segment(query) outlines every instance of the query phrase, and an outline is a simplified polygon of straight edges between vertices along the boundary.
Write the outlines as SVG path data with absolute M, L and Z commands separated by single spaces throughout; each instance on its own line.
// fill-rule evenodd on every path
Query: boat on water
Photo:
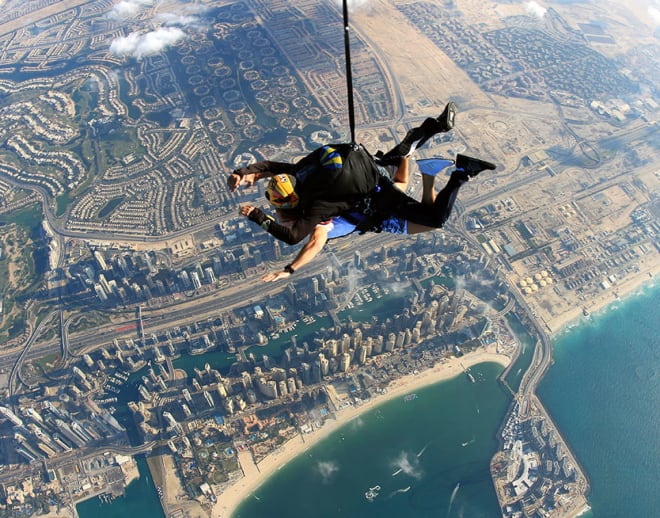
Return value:
M 380 485 L 376 485 L 376 486 L 369 488 L 369 490 L 365 492 L 365 498 L 370 502 L 372 502 L 379 494 L 381 487 Z
M 417 393 L 414 393 L 404 396 L 404 401 L 406 402 L 411 401 L 417 398 L 418 397 Z

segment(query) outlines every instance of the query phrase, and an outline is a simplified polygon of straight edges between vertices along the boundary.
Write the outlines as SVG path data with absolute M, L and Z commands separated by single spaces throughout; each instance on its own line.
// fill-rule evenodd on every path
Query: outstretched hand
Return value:
M 228 176 L 227 180 L 227 184 L 230 192 L 234 192 L 242 185 L 248 186 L 248 187 L 253 185 L 256 179 L 255 174 L 253 173 L 240 174 L 238 170 L 233 172 Z
M 240 207 L 239 208 L 239 214 L 246 217 L 250 217 L 249 216 L 255 208 L 254 206 L 249 205 L 245 205 Z
M 284 271 L 279 271 L 277 272 L 272 272 L 265 275 L 262 279 L 262 281 L 267 282 L 271 282 L 286 278 L 292 275 L 288 272 Z

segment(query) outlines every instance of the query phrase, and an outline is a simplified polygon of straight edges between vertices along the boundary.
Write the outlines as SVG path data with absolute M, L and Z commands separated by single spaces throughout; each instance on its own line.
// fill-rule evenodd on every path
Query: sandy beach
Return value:
M 585 317 L 581 308 L 587 309 L 591 313 L 596 313 L 605 309 L 612 304 L 628 297 L 639 291 L 649 284 L 654 282 L 660 274 L 660 262 L 654 261 L 649 264 L 643 264 L 644 268 L 636 274 L 619 280 L 607 290 L 603 290 L 600 295 L 587 301 L 575 300 L 572 309 L 555 316 L 550 316 L 539 308 L 538 315 L 545 323 L 548 330 L 552 335 L 561 332 Z
M 303 436 L 298 435 L 256 465 L 249 451 L 239 452 L 239 460 L 244 472 L 245 476 L 218 496 L 218 501 L 213 509 L 212 516 L 218 518 L 230 518 L 232 514 L 243 501 L 280 468 L 315 444 L 358 416 L 388 401 L 412 392 L 425 386 L 450 379 L 463 373 L 463 368 L 486 362 L 495 362 L 507 367 L 511 360 L 508 356 L 485 350 L 465 354 L 461 358 L 451 357 L 422 372 L 405 376 L 390 383 L 387 390 L 383 393 L 370 399 L 359 406 L 349 406 L 336 412 L 336 419 L 328 419 L 323 427 Z

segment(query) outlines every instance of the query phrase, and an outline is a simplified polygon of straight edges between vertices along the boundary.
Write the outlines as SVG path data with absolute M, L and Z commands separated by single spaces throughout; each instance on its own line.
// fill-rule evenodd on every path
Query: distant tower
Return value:
M 341 342 L 340 353 L 345 353 L 349 351 L 350 347 L 350 344 L 351 340 L 349 335 L 345 333 L 342 335 Z
M 93 254 L 96 261 L 100 269 L 103 271 L 107 270 L 107 265 L 105 259 L 99 250 L 95 250 Z
M 216 280 L 215 274 L 212 268 L 213 267 L 206 267 L 204 271 L 206 280 L 208 283 L 213 284 L 217 281 Z
M 359 327 L 354 330 L 353 337 L 353 348 L 356 349 L 361 346 L 363 342 L 362 331 Z
M 385 351 L 390 352 L 392 352 L 395 346 L 396 340 L 396 335 L 392 332 L 391 331 L 388 335 L 387 340 L 385 344 Z
M 350 367 L 350 362 L 351 358 L 350 354 L 346 352 L 342 354 L 340 362 L 340 368 L 341 372 L 348 372 L 348 371 Z
M 322 377 L 324 377 L 328 375 L 329 369 L 329 362 L 322 353 L 319 353 L 318 359 L 320 366 L 320 373 Z
M 94 289 L 97 296 L 102 302 L 106 302 L 108 299 L 108 297 L 103 288 L 100 284 L 94 284 Z
M 191 273 L 191 277 L 194 288 L 195 289 L 199 289 L 201 286 L 201 282 L 200 277 L 197 270 L 196 272 L 196 270 Z

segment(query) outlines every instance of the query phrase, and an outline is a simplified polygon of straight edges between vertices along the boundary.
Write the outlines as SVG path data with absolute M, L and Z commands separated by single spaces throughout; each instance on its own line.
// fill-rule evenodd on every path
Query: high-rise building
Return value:
M 242 372 L 241 373 L 241 385 L 242 383 L 244 389 L 246 390 L 252 388 L 252 377 L 251 377 L 249 372 L 245 371 L 244 371 Z
M 341 372 L 348 372 L 350 365 L 351 358 L 350 354 L 347 352 L 342 354 L 339 367 Z
M 103 288 L 100 284 L 96 283 L 98 284 L 94 284 L 94 290 L 97 296 L 101 302 L 105 302 L 109 299 Z
M 392 352 L 394 349 L 396 342 L 396 335 L 392 332 L 388 334 L 387 340 L 385 343 L 385 351 L 388 352 Z
M 189 289 L 192 285 L 189 274 L 186 270 L 182 270 L 178 275 L 179 278 L 183 285 L 184 289 Z
M 201 282 L 199 274 L 197 270 L 194 270 L 190 275 L 194 289 L 198 290 L 197 289 L 201 288 Z
M 327 358 L 325 358 L 323 354 L 319 354 L 319 357 L 321 369 L 321 375 L 324 377 L 328 375 L 329 371 L 329 362 Z
M 347 353 L 350 349 L 351 340 L 349 335 L 345 333 L 343 333 L 341 340 L 341 344 L 340 351 L 343 355 L 343 353 Z
M 354 331 L 353 336 L 353 348 L 357 350 L 362 344 L 363 342 L 362 334 L 362 330 L 360 328 L 356 328 Z
M 101 271 L 103 271 L 107 270 L 107 265 L 104 257 L 100 251 L 96 249 L 93 253 L 95 259 L 98 266 Z
M 374 341 L 373 346 L 373 353 L 376 354 L 380 354 L 383 352 L 384 348 L 384 338 L 382 335 L 378 335 Z
M 204 269 L 205 277 L 207 283 L 214 284 L 216 281 L 216 277 L 212 267 L 209 266 Z
M 305 362 L 300 363 L 300 376 L 304 384 L 308 385 L 312 383 L 313 379 L 312 366 Z

